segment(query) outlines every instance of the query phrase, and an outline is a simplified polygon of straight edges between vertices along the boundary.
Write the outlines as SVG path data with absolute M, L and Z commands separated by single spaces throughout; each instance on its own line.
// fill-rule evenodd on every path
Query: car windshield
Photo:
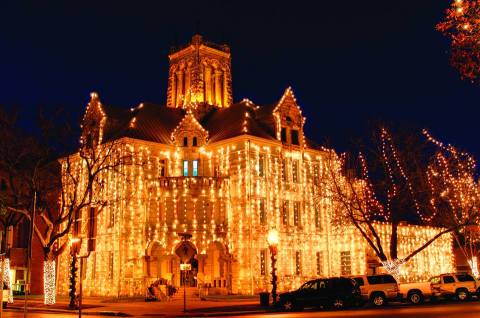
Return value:
M 313 282 L 311 281 L 309 282 L 307 282 L 300 287 L 301 290 L 307 289 L 311 289 L 314 283 L 314 280 Z

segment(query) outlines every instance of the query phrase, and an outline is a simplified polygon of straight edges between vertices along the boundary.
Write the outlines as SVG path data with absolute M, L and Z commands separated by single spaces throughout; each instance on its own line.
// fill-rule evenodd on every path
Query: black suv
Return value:
M 318 279 L 306 282 L 297 290 L 286 293 L 280 294 L 280 299 L 279 304 L 285 311 L 300 310 L 306 307 L 332 307 L 336 309 L 341 309 L 347 306 L 351 306 L 360 304 L 362 300 L 359 287 L 354 280 L 347 278 L 326 278 L 324 279 Z

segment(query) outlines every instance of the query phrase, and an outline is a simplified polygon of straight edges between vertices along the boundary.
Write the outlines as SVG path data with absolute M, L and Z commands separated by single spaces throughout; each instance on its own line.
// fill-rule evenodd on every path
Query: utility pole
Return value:
M 26 283 L 24 289 L 24 318 L 28 317 L 27 316 L 27 301 L 29 291 L 30 293 L 31 275 L 32 250 L 32 244 L 35 218 L 36 214 L 36 209 L 37 193 L 35 189 L 34 194 L 33 207 L 32 214 L 30 220 L 29 233 L 27 249 L 27 276 Z

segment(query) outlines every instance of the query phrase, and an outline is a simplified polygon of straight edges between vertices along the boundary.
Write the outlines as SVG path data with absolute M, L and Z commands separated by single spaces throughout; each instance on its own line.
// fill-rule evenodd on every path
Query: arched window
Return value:
M 197 137 L 193 137 L 192 144 L 193 147 L 196 147 L 197 145 Z
M 183 140 L 183 146 L 186 147 L 188 146 L 188 137 L 184 137 Z

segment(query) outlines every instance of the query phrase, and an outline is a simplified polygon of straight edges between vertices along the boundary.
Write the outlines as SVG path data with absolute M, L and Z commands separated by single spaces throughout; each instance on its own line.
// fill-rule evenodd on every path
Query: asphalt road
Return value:
M 416 306 L 407 305 L 401 306 L 392 306 L 379 309 L 374 308 L 351 309 L 340 311 L 305 310 L 301 312 L 285 313 L 279 313 L 257 314 L 245 316 L 237 316 L 240 317 L 247 317 L 251 318 L 255 317 L 274 318 L 317 317 L 326 317 L 330 318 L 343 317 L 364 317 L 387 318 L 398 318 L 396 317 L 414 318 L 480 318 L 480 301 L 472 301 L 465 303 L 453 303 L 427 304 Z
M 377 318 L 450 318 L 480 318 L 480 301 L 472 301 L 465 303 L 450 303 L 426 304 L 418 306 L 406 305 L 386 307 L 381 309 L 373 308 L 351 309 L 339 311 L 307 310 L 300 312 L 293 312 L 287 313 L 281 312 L 256 314 L 252 314 L 237 316 L 229 315 L 229 317 L 268 318 L 308 318 L 312 317 L 327 318 L 339 318 L 343 317 L 356 318 L 372 317 Z M 36 313 L 28 313 L 28 318 L 73 318 L 79 316 L 72 314 L 34 312 Z M 3 312 L 2 317 L 23 318 L 23 312 L 19 311 L 8 311 Z M 155 317 L 150 313 L 144 312 L 142 316 Z M 85 315 L 86 318 L 105 317 L 101 316 Z M 201 315 L 198 317 L 205 317 L 205 315 Z

